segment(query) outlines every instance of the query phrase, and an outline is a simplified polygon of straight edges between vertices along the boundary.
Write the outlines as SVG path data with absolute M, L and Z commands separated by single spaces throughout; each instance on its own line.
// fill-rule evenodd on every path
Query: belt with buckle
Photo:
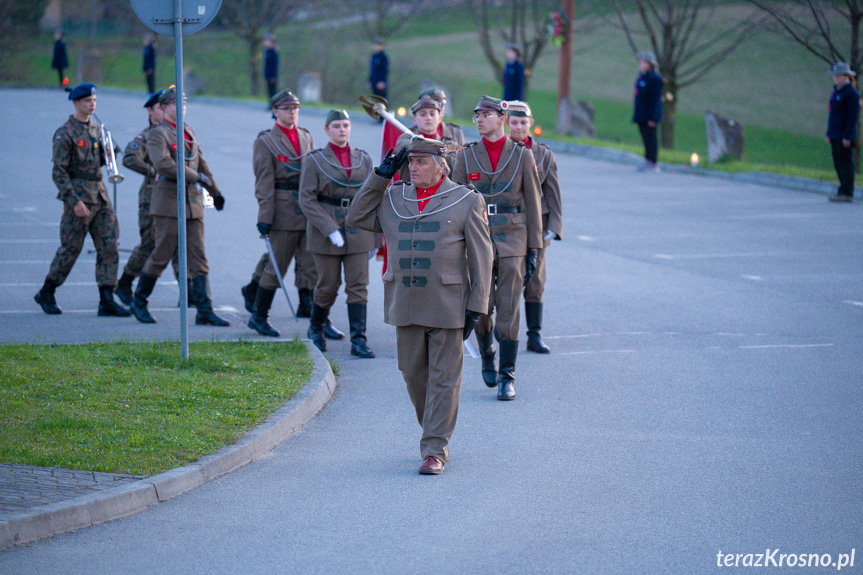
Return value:
M 333 197 L 318 195 L 317 197 L 318 201 L 322 203 L 344 208 L 349 208 L 352 198 L 348 197 Z
M 491 203 L 487 205 L 487 215 L 492 215 L 512 213 L 523 213 L 521 206 L 500 205 Z
M 101 172 L 98 172 L 94 174 L 90 173 L 69 172 L 70 179 L 79 179 L 91 181 L 100 181 L 102 177 Z
M 276 181 L 274 187 L 279 190 L 299 190 L 298 182 L 295 180 L 291 181 Z

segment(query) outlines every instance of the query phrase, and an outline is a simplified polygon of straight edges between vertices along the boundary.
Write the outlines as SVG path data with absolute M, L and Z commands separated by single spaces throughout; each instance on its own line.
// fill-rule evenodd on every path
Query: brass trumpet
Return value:
M 98 116 L 93 115 L 100 124 L 101 140 L 103 155 L 107 171 L 109 175 L 108 181 L 113 184 L 119 183 L 124 180 L 124 176 L 119 173 L 116 158 L 114 143 L 110 132 L 101 121 Z

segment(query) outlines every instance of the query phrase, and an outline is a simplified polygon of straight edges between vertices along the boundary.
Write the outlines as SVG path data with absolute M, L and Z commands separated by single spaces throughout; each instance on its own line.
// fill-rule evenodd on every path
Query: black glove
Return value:
M 211 179 L 203 173 L 199 171 L 197 179 L 197 183 L 201 184 L 205 188 L 209 191 L 213 191 L 213 183 Z
M 483 314 L 470 310 L 466 310 L 465 315 L 465 324 L 463 330 L 463 340 L 467 340 L 474 329 L 478 322 L 481 318 Z
M 214 205 L 217 211 L 221 211 L 224 207 L 225 203 L 225 199 L 223 195 L 219 194 L 219 195 L 212 196 Z
M 529 249 L 528 252 L 527 259 L 526 272 L 524 276 L 523 286 L 527 286 L 535 271 L 536 267 L 537 257 L 538 253 L 536 249 Z
M 379 167 L 375 168 L 375 173 L 380 177 L 387 179 L 393 178 L 405 161 L 408 153 L 407 147 L 403 147 L 397 155 L 393 155 L 393 149 L 390 149 L 381 163 Z
M 257 228 L 262 238 L 263 237 L 268 236 L 271 228 L 271 225 L 266 223 L 258 222 L 257 224 Z

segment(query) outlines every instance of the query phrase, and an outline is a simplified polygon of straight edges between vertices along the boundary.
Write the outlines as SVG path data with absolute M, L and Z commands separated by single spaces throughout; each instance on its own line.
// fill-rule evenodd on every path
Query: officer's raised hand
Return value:
M 269 235 L 269 232 L 271 228 L 271 225 L 262 222 L 258 222 L 257 224 L 257 228 L 259 232 L 261 237 L 265 237 Z
M 524 276 L 523 286 L 527 286 L 534 273 L 536 269 L 537 255 L 537 250 L 535 249 L 528 250 L 526 272 Z
M 474 329 L 478 322 L 481 318 L 483 314 L 470 310 L 465 310 L 465 324 L 463 330 L 463 340 L 467 340 Z
M 387 179 L 393 178 L 405 161 L 407 157 L 408 153 L 407 147 L 403 147 L 397 155 L 393 155 L 393 149 L 390 149 L 382 161 L 379 167 L 375 168 L 375 173 L 380 177 Z

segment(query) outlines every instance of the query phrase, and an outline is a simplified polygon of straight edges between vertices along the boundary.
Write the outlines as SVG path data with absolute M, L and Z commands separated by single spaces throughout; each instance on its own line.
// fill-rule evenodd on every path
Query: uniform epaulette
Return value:
M 463 149 L 479 144 L 479 142 L 477 141 L 466 143 Z
M 310 133 L 309 130 L 303 127 L 301 127 L 297 126 L 297 129 L 300 130 L 301 130 L 307 133 Z

